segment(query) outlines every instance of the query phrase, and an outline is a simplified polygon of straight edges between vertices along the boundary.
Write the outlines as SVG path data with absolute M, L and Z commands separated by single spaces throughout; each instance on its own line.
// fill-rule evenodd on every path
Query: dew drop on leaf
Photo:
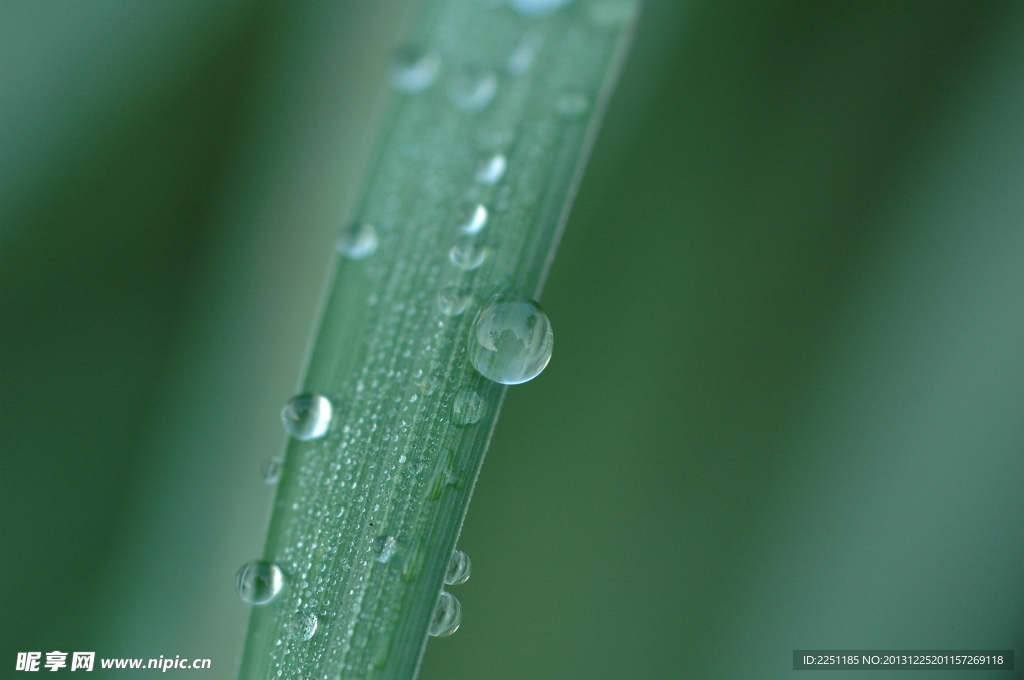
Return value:
M 541 373 L 547 365 L 551 357 L 553 345 L 553 332 L 548 317 L 536 302 L 529 299 L 500 294 L 491 298 L 478 312 L 472 325 L 469 346 L 469 358 L 474 367 L 485 377 L 495 382 L 511 385 L 527 382 Z
M 375 228 L 367 222 L 354 222 L 343 229 L 336 242 L 336 248 L 339 253 L 350 260 L 362 260 L 368 258 L 376 252 L 378 245 L 378 238 Z
M 474 391 L 470 389 L 463 389 L 456 395 L 453 406 L 453 417 L 456 425 L 463 426 L 473 424 L 480 421 L 485 411 L 486 406 L 482 397 Z
M 498 84 L 497 76 L 491 71 L 470 66 L 464 66 L 457 69 L 448 80 L 447 94 L 450 101 L 456 108 L 466 112 L 477 112 L 486 108 L 494 98 L 497 92 Z
M 242 600 L 248 603 L 256 605 L 263 605 L 274 599 L 283 588 L 284 580 L 282 571 L 277 565 L 266 561 L 254 560 L 243 565 L 236 575 L 236 589 Z
M 461 605 L 457 599 L 446 591 L 442 591 L 434 610 L 428 628 L 428 634 L 435 637 L 446 637 L 456 632 L 461 621 Z
M 294 438 L 305 441 L 316 439 L 323 436 L 328 430 L 332 417 L 332 406 L 330 401 L 321 395 L 306 393 L 294 397 L 287 402 L 282 410 L 282 418 L 286 431 Z
M 290 620 L 288 626 L 289 633 L 295 638 L 302 640 L 310 640 L 315 634 L 318 628 L 319 622 L 318 618 L 313 612 L 297 612 Z
M 451 559 L 444 578 L 444 582 L 448 585 L 458 585 L 466 582 L 469 578 L 471 574 L 471 561 L 468 555 L 464 552 L 460 550 L 455 550 L 452 555 Z
M 478 246 L 471 237 L 462 237 L 452 247 L 449 253 L 449 258 L 452 263 L 463 270 L 472 270 L 477 268 L 483 263 L 486 256 L 486 252 L 483 247 Z
M 441 60 L 438 54 L 432 50 L 426 50 L 412 46 L 406 46 L 399 49 L 394 55 L 391 70 L 391 83 L 395 90 L 405 93 L 414 93 L 422 91 L 430 87 L 436 79 L 441 67 Z
M 269 485 L 277 484 L 280 478 L 282 467 L 282 460 L 276 457 L 267 461 L 263 466 L 261 471 L 264 481 Z
M 463 289 L 454 285 L 444 287 L 438 294 L 438 305 L 441 312 L 447 316 L 457 316 L 465 311 L 468 304 L 469 296 Z

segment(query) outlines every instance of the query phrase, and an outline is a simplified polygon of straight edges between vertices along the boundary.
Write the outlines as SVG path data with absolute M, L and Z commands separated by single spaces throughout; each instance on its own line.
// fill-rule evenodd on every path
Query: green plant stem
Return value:
M 627 46 L 635 6 L 618 0 L 579 1 L 543 17 L 528 17 L 476 0 L 426 0 L 409 42 L 439 53 L 442 66 L 436 82 L 420 93 L 395 95 L 384 122 L 381 143 L 355 219 L 375 226 L 380 242 L 375 254 L 361 261 L 338 259 L 307 370 L 304 390 L 328 396 L 335 408 L 330 430 L 321 440 L 289 442 L 263 558 L 281 566 L 286 586 L 273 602 L 252 610 L 240 678 L 413 678 L 425 647 L 428 626 L 506 388 L 479 375 L 466 360 L 469 328 L 478 305 L 497 292 L 511 290 L 538 297 L 601 113 Z M 460 236 L 461 211 L 466 203 L 486 205 L 491 216 L 474 241 L 487 252 L 481 267 L 466 272 L 449 262 L 449 250 Z M 493 100 L 481 111 L 467 112 L 452 105 L 448 91 L 460 68 L 470 66 L 495 73 L 499 85 Z M 454 399 L 463 390 L 474 390 L 485 402 L 483 418 L 472 424 L 457 423 L 452 414 Z M 442 314 L 436 301 L 440 289 L 460 285 L 471 297 L 466 311 L 456 317 Z M 474 180 L 479 165 L 499 152 L 507 158 L 507 172 L 493 185 Z M 317 631 L 308 641 L 292 633 L 290 621 L 311 614 L 317 617 Z M 512 52 L 537 47 L 531 65 L 520 73 L 506 67 Z

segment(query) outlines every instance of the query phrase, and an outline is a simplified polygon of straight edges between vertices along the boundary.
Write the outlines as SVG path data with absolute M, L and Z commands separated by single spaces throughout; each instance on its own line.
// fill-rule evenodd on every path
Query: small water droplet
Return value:
M 256 605 L 263 605 L 274 599 L 282 589 L 284 582 L 283 573 L 277 565 L 270 562 L 254 560 L 243 565 L 236 575 L 236 589 L 243 601 Z
M 553 345 L 553 331 L 548 317 L 536 302 L 529 299 L 500 294 L 493 297 L 480 309 L 473 322 L 469 347 L 469 358 L 475 368 L 485 377 L 498 383 L 512 385 L 529 381 L 541 373 L 547 365 L 551 357 Z
M 523 74 L 530 68 L 542 46 L 542 39 L 540 35 L 535 33 L 527 33 L 520 40 L 510 54 L 506 64 L 506 71 L 511 75 L 518 76 Z
M 504 175 L 507 167 L 507 160 L 504 154 L 499 153 L 493 155 L 483 162 L 476 172 L 474 176 L 475 181 L 481 184 L 488 185 L 493 185 L 500 181 Z
M 290 620 L 288 626 L 289 633 L 295 638 L 302 640 L 309 640 L 315 635 L 319 624 L 318 618 L 313 612 L 297 612 Z
M 282 460 L 279 458 L 272 458 L 264 464 L 261 471 L 264 481 L 269 485 L 277 484 L 280 478 L 282 467 Z
M 463 233 L 473 235 L 478 233 L 486 226 L 489 215 L 487 208 L 482 204 L 477 203 L 464 210 L 461 216 L 461 222 L 460 229 Z
M 427 89 L 436 79 L 441 67 L 441 58 L 434 50 L 426 50 L 412 46 L 406 46 L 401 48 L 395 53 L 392 64 L 391 79 L 392 86 L 398 91 L 406 93 L 415 93 Z
M 485 411 L 486 405 L 482 397 L 471 389 L 463 389 L 456 395 L 453 406 L 453 417 L 456 425 L 464 426 L 478 422 L 482 417 Z
M 461 621 L 461 605 L 455 597 L 446 591 L 442 590 L 428 627 L 428 635 L 436 637 L 446 637 L 457 631 Z
M 331 402 L 321 395 L 306 393 L 294 397 L 287 402 L 282 410 L 282 418 L 286 431 L 294 438 L 305 441 L 316 439 L 323 436 L 327 432 L 333 415 Z
M 442 313 L 447 316 L 456 316 L 462 313 L 466 308 L 468 304 L 469 298 L 468 294 L 461 288 L 457 286 L 451 285 L 442 289 L 438 295 L 438 305 Z
M 377 553 L 376 561 L 380 563 L 388 563 L 395 554 L 397 547 L 397 543 L 394 536 L 382 536 L 375 539 L 375 550 Z
M 568 120 L 574 120 L 584 115 L 589 110 L 589 101 L 587 97 L 581 93 L 571 92 L 567 92 L 562 94 L 557 98 L 555 106 L 558 114 L 562 117 Z
M 443 581 L 448 585 L 458 585 L 466 582 L 470 578 L 472 565 L 469 556 L 464 552 L 460 550 L 455 550 L 452 556 Z
M 352 260 L 362 260 L 374 254 L 378 246 L 378 238 L 375 228 L 367 222 L 354 222 L 343 229 L 336 242 L 336 250 L 345 257 Z
M 478 268 L 484 261 L 486 254 L 484 248 L 477 246 L 471 237 L 462 237 L 452 247 L 449 253 L 449 258 L 452 263 L 460 268 L 468 271 Z
M 633 19 L 637 8 L 635 0 L 597 0 L 589 3 L 588 13 L 592 21 L 599 26 L 613 26 L 621 24 Z
M 530 16 L 540 16 L 554 12 L 571 3 L 573 0 L 508 0 L 508 4 L 517 12 L 523 15 Z
M 463 66 L 456 70 L 449 80 L 447 90 L 448 98 L 455 107 L 466 112 L 479 112 L 488 106 L 494 98 L 497 91 L 498 83 L 497 76 L 491 71 L 470 66 Z

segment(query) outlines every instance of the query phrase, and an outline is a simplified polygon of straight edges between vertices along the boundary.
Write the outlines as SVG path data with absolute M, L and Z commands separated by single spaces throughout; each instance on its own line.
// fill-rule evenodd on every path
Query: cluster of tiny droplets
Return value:
M 527 220 L 544 191 L 544 183 L 524 174 L 511 184 L 509 168 L 543 166 L 539 158 L 558 141 L 566 124 L 586 118 L 591 100 L 565 82 L 551 98 L 551 115 L 534 122 L 535 143 L 512 150 L 539 54 L 554 41 L 543 19 L 573 0 L 507 0 L 508 7 L 525 17 L 502 55 L 471 63 L 456 59 L 473 26 L 440 27 L 423 49 L 408 47 L 397 54 L 391 77 L 392 88 L 409 97 L 444 99 L 452 109 L 447 119 L 426 121 L 411 107 L 406 128 L 397 124 L 358 220 L 343 228 L 335 249 L 372 284 L 367 299 L 361 364 L 349 374 L 333 376 L 334 393 L 302 396 L 298 407 L 316 406 L 320 397 L 330 405 L 325 426 L 323 408 L 294 409 L 285 426 L 295 439 L 286 462 L 271 461 L 263 473 L 268 484 L 289 479 L 289 506 L 274 509 L 284 515 L 274 565 L 285 577 L 274 605 L 280 613 L 268 678 L 313 678 L 297 669 L 320 668 L 351 671 L 380 669 L 387 661 L 403 600 L 380 597 L 416 581 L 426 565 L 430 520 L 451 502 L 447 489 L 459 487 L 474 470 L 464 452 L 484 435 L 474 425 L 484 419 L 490 394 L 470 367 L 467 349 L 474 312 L 493 291 L 509 284 L 527 245 L 525 230 L 502 230 L 501 225 Z M 585 55 L 587 32 L 622 23 L 632 15 L 634 0 L 589 0 L 584 7 L 592 29 L 570 24 L 557 38 L 570 54 Z M 442 589 L 427 629 L 432 636 L 447 636 L 458 629 L 462 606 Z M 444 584 L 457 585 L 469 578 L 470 564 L 467 554 L 456 550 L 445 569 Z M 474 3 L 477 20 L 493 9 L 478 0 L 454 0 L 451 6 Z M 472 168 L 467 176 L 454 177 L 446 167 Z M 465 148 L 445 147 L 445 139 L 464 139 Z M 485 281 L 495 289 L 478 292 L 474 284 Z M 302 422 L 308 410 L 321 422 Z M 446 148 L 451 157 L 439 158 L 436 149 Z

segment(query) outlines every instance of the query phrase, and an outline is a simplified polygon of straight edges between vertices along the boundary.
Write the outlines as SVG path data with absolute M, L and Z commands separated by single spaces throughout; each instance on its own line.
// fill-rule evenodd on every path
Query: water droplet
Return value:
M 438 305 L 442 313 L 447 316 L 456 316 L 462 313 L 466 309 L 469 299 L 468 295 L 462 288 L 452 285 L 444 288 L 438 293 Z
M 294 438 L 305 441 L 321 437 L 327 432 L 333 415 L 331 402 L 326 398 L 320 395 L 306 393 L 294 397 L 286 403 L 282 411 L 282 418 L 286 430 Z
M 461 605 L 455 597 L 446 591 L 442 590 L 428 627 L 428 634 L 435 637 L 446 637 L 456 632 L 461 621 Z
M 460 228 L 463 233 L 472 235 L 478 233 L 486 226 L 489 215 L 487 208 L 482 204 L 475 204 L 463 211 Z
M 500 181 L 504 175 L 507 167 L 507 162 L 506 158 L 503 154 L 499 153 L 492 156 L 482 163 L 474 175 L 476 182 L 486 185 L 493 185 Z
M 272 458 L 264 464 L 261 471 L 264 481 L 269 485 L 277 484 L 279 480 L 282 468 L 282 460 L 279 458 Z
M 425 545 L 422 537 L 417 539 L 415 543 L 404 559 L 402 566 L 401 577 L 407 583 L 411 583 L 418 575 L 425 558 Z
M 455 107 L 466 112 L 474 112 L 481 111 L 489 105 L 497 92 L 498 82 L 496 75 L 491 71 L 468 66 L 463 66 L 456 71 L 449 80 L 447 90 L 448 98 Z
M 518 13 L 528 16 L 541 16 L 556 11 L 569 4 L 573 0 L 508 0 L 508 4 Z
M 578 118 L 585 114 L 589 108 L 589 101 L 587 97 L 580 93 L 568 92 L 562 94 L 557 98 L 555 106 L 558 114 L 562 117 L 568 120 L 573 120 Z
M 480 310 L 474 319 L 469 346 L 469 358 L 476 369 L 485 377 L 496 382 L 509 385 L 518 384 L 531 380 L 543 371 L 551 357 L 553 345 L 553 332 L 548 317 L 536 302 L 528 299 L 499 294 L 491 298 Z
M 449 253 L 449 259 L 455 265 L 465 270 L 472 270 L 478 268 L 484 261 L 486 254 L 484 248 L 477 246 L 471 237 L 463 237 L 456 242 L 452 247 Z
M 375 228 L 367 222 L 354 222 L 343 229 L 336 242 L 336 250 L 345 257 L 352 260 L 362 260 L 374 254 L 378 246 L 378 238 Z
M 388 563 L 396 552 L 397 544 L 396 540 L 394 536 L 382 536 L 375 539 L 375 549 L 377 553 L 376 561 L 380 563 Z
M 315 635 L 319 624 L 318 618 L 313 612 L 297 612 L 290 620 L 288 626 L 289 633 L 295 638 L 302 640 L 309 640 Z
M 236 589 L 240 596 L 245 602 L 256 605 L 263 605 L 274 599 L 282 589 L 284 581 L 282 572 L 277 565 L 267 561 L 254 560 L 243 565 L 236 575 Z
M 427 89 L 436 79 L 441 67 L 441 58 L 434 50 L 425 50 L 412 46 L 405 46 L 395 53 L 392 64 L 391 77 L 392 86 L 398 91 L 406 93 L 415 93 Z
M 470 578 L 472 565 L 469 556 L 464 552 L 460 550 L 455 550 L 452 556 L 443 581 L 448 585 L 458 585 L 466 582 Z
M 476 423 L 481 419 L 485 411 L 486 405 L 482 397 L 471 389 L 463 389 L 456 395 L 453 406 L 453 415 L 456 425 L 462 426 Z
M 527 33 L 520 40 L 510 54 L 506 64 L 506 71 L 510 74 L 516 76 L 522 75 L 529 69 L 533 62 L 542 45 L 542 39 L 540 35 L 535 33 Z
M 632 20 L 636 12 L 636 3 L 632 0 L 597 0 L 589 4 L 588 13 L 595 24 L 602 26 L 614 26 Z

